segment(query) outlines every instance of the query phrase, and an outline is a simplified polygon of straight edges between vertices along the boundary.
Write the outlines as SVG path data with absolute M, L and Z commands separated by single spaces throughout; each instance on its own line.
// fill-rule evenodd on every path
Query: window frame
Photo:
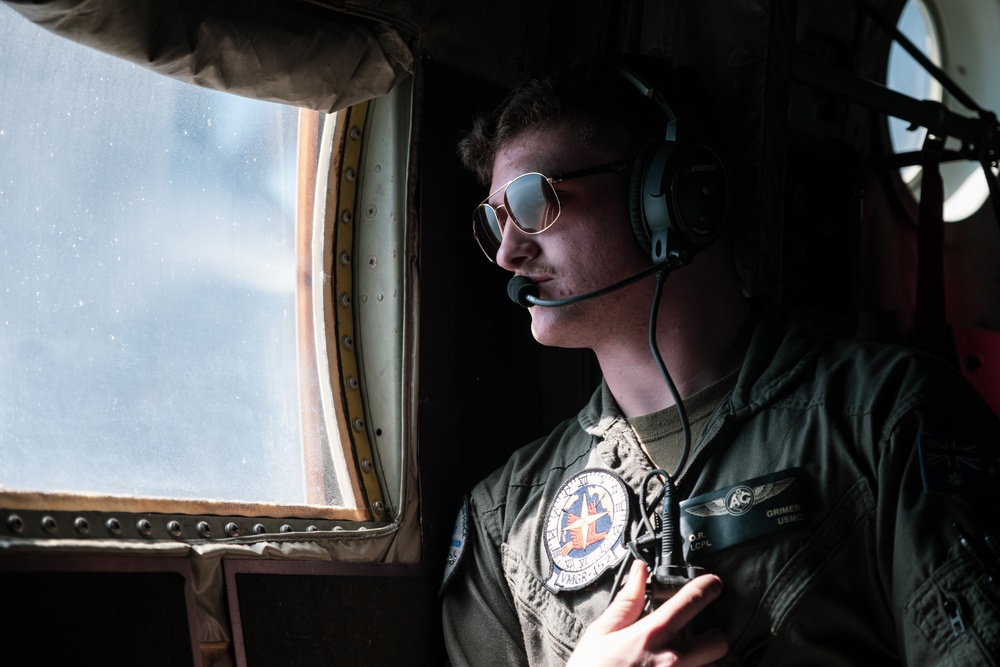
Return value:
M 408 499 L 416 500 L 416 490 L 408 487 L 415 459 L 414 447 L 403 447 L 413 429 L 410 386 L 416 370 L 403 360 L 415 358 L 410 318 L 404 316 L 409 305 L 407 203 L 410 142 L 411 85 L 408 79 L 385 97 L 328 115 L 310 111 L 300 111 L 296 219 L 297 235 L 296 308 L 299 372 L 309 374 L 299 391 L 307 397 L 312 390 L 328 415 L 316 417 L 311 400 L 300 400 L 300 412 L 314 428 L 323 420 L 331 447 L 340 447 L 348 467 L 337 474 L 345 497 L 353 498 L 355 507 L 193 500 L 107 494 L 0 489 L 0 509 L 6 525 L 1 537 L 188 541 L 273 538 L 276 534 L 378 529 L 399 518 Z M 317 459 L 322 444 L 304 434 L 300 442 Z M 385 303 L 391 308 L 388 329 L 378 310 Z M 392 129 L 382 138 L 373 122 Z

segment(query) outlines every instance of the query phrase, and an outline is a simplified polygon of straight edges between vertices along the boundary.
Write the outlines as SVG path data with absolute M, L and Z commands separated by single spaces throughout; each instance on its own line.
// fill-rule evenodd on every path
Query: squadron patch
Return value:
M 623 480 L 611 471 L 598 469 L 588 469 L 578 473 L 564 483 L 553 499 L 546 515 L 543 541 L 551 566 L 551 573 L 545 584 L 552 590 L 573 590 L 587 586 L 607 570 L 618 564 L 626 554 L 625 533 L 629 524 L 630 504 L 628 487 Z

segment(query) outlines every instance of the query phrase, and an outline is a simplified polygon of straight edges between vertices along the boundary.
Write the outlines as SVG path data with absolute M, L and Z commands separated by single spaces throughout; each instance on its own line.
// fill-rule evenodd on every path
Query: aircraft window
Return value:
M 346 463 L 340 426 L 331 414 L 329 380 L 314 371 L 327 365 L 321 344 L 330 310 L 314 292 L 311 277 L 317 266 L 312 209 L 323 207 L 311 188 L 327 177 L 317 166 L 340 118 L 211 91 L 182 83 L 54 36 L 0 6 L 0 284 L 0 507 L 44 508 L 54 503 L 82 510 L 129 509 L 134 511 L 369 519 L 354 465 Z
M 1000 5 L 969 0 L 907 0 L 897 24 L 900 30 L 936 65 L 941 68 L 983 108 L 996 109 L 1000 100 L 1000 83 L 993 74 L 992 67 L 1000 52 L 995 36 L 1000 30 Z M 988 187 L 982 169 L 977 162 L 958 160 L 940 164 L 945 190 L 944 220 L 951 222 L 966 219 L 980 210 L 988 195 Z M 951 110 L 966 116 L 975 115 L 952 98 L 902 47 L 894 43 L 890 50 L 886 79 L 887 86 L 914 98 L 941 101 Z M 889 118 L 890 139 L 896 152 L 920 150 L 925 134 L 924 128 L 911 131 L 905 121 Z M 912 166 L 901 170 L 900 174 L 915 198 L 919 201 L 920 167 Z M 961 143 L 951 138 L 946 143 L 947 149 L 958 149 Z
M 890 50 L 888 65 L 887 82 L 888 86 L 915 99 L 941 100 L 941 87 L 934 78 L 919 65 L 899 44 L 894 42 Z M 941 65 L 940 52 L 936 28 L 922 0 L 908 0 L 898 22 L 898 27 L 937 67 Z M 890 116 L 889 121 L 890 134 L 894 150 L 898 152 L 919 151 L 926 136 L 926 129 L 922 127 L 909 129 L 909 122 Z M 911 166 L 903 169 L 901 175 L 908 184 L 919 177 L 919 167 Z

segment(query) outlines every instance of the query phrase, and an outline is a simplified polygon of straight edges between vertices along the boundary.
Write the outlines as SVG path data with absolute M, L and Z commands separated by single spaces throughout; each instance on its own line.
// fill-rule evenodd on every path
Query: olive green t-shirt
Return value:
M 643 449 L 654 465 L 674 475 L 685 442 L 681 420 L 676 406 L 671 406 L 663 410 L 628 420 Z M 735 385 L 740 369 L 738 368 L 713 384 L 684 400 L 684 406 L 688 418 L 692 445 L 697 442 L 708 419 L 722 400 Z

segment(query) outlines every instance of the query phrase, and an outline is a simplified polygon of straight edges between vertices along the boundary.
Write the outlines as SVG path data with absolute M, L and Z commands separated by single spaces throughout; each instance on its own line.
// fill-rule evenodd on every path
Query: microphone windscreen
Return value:
M 507 289 L 508 297 L 514 302 L 523 307 L 529 307 L 532 305 L 528 300 L 528 296 L 537 297 L 539 293 L 537 286 L 528 278 L 524 276 L 515 276 L 509 281 Z

